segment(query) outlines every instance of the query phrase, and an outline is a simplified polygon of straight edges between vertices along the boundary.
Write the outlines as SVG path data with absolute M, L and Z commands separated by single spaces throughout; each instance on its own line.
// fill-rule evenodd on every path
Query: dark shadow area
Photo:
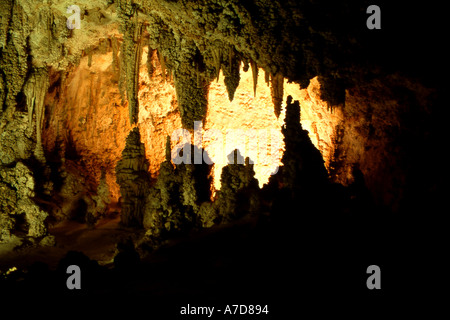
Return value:
M 263 318 L 278 319 L 305 312 L 314 312 L 319 315 L 340 314 L 344 310 L 361 315 L 376 306 L 376 312 L 384 312 L 400 301 L 415 301 L 422 293 L 432 289 L 436 276 L 431 272 L 426 281 L 416 274 L 431 271 L 431 265 L 443 268 L 430 248 L 436 239 L 417 239 L 415 225 L 383 208 L 375 206 L 365 185 L 364 176 L 358 167 L 354 168 L 354 183 L 348 187 L 330 183 L 324 175 L 323 161 L 300 124 L 298 102 L 287 99 L 287 112 L 293 115 L 283 128 L 286 150 L 283 160 L 284 164 L 265 187 L 259 190 L 249 157 L 239 164 L 240 153 L 237 149 L 229 155 L 230 163 L 223 170 L 221 179 L 223 187 L 212 204 L 212 214 L 219 223 L 209 228 L 201 228 L 202 215 L 196 205 L 209 197 L 207 183 L 193 184 L 199 180 L 208 180 L 210 166 L 200 170 L 201 165 L 181 164 L 174 166 L 168 160 L 161 165 L 160 176 L 153 186 L 149 196 L 160 201 L 155 207 L 162 220 L 153 220 L 159 223 L 161 241 L 155 247 L 155 239 L 136 241 L 136 237 L 126 238 L 118 242 L 113 262 L 104 267 L 80 252 L 68 252 L 54 271 L 44 263 L 36 262 L 25 268 L 0 277 L 0 293 L 7 298 L 19 296 L 25 300 L 57 302 L 59 306 L 78 305 L 80 310 L 92 303 L 98 307 L 108 305 L 108 310 L 144 311 L 153 316 L 161 314 L 168 319 L 182 319 L 180 309 L 187 305 L 211 306 L 224 310 L 226 305 L 241 304 L 267 305 L 270 313 Z M 382 290 L 368 290 L 366 283 L 368 278 L 367 267 L 375 264 L 382 269 Z M 72 275 L 66 271 L 71 264 L 81 268 L 81 290 L 68 289 L 67 282 Z M 187 190 L 196 190 L 204 196 L 182 198 Z M 81 199 L 76 211 L 79 215 L 87 210 Z M 222 314 L 215 314 L 214 319 L 227 318 Z M 192 158 L 195 150 L 192 146 L 188 146 Z

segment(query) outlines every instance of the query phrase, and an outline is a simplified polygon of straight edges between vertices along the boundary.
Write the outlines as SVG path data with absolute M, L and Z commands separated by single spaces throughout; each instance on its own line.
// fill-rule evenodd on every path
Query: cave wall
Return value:
M 47 150 L 51 152 L 62 153 L 66 160 L 71 160 L 78 163 L 89 176 L 94 178 L 93 184 L 98 183 L 100 176 L 100 167 L 106 171 L 106 176 L 113 198 L 118 199 L 119 195 L 115 179 L 114 169 L 125 145 L 125 139 L 131 128 L 129 117 L 127 102 L 122 100 L 118 84 L 117 76 L 118 70 L 114 70 L 113 50 L 110 46 L 103 54 L 98 50 L 91 52 L 91 58 L 87 55 L 80 59 L 80 64 L 67 73 L 64 82 L 58 90 L 57 97 L 48 98 L 54 102 L 53 108 L 49 111 L 48 124 L 45 133 Z M 140 83 L 139 96 L 140 109 L 138 123 L 142 132 L 142 140 L 145 144 L 150 173 L 155 177 L 164 156 L 165 137 L 181 126 L 177 108 L 175 93 L 173 86 L 163 80 L 160 71 L 159 63 L 155 55 L 150 56 L 154 69 L 153 73 L 149 75 L 147 68 L 147 54 L 143 54 L 140 66 Z M 112 43 L 107 38 L 105 42 Z
M 369 190 L 376 204 L 397 212 L 410 206 L 405 203 L 413 200 L 415 196 L 423 197 L 428 193 L 427 188 L 435 188 L 435 182 L 430 182 L 438 177 L 431 165 L 437 157 L 437 137 L 434 132 L 438 130 L 436 120 L 432 114 L 433 110 L 432 106 L 438 103 L 436 99 L 437 90 L 424 85 L 419 81 L 410 79 L 397 73 L 381 78 L 359 84 L 347 89 L 345 93 L 345 104 L 336 105 L 331 108 L 327 102 L 320 98 L 320 84 L 315 77 L 306 89 L 299 90 L 293 97 L 300 101 L 302 127 L 308 131 L 312 142 L 322 154 L 329 174 L 332 181 L 348 186 L 355 182 L 355 176 L 362 172 L 365 185 Z M 425 157 L 423 150 L 427 150 L 429 157 Z

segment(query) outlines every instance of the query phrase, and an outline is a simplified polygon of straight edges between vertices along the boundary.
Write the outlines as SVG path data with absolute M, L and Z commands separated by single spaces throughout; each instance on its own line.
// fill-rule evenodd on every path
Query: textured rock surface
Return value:
M 121 222 L 126 226 L 142 227 L 143 223 L 146 197 L 147 197 L 150 181 L 148 171 L 148 162 L 146 158 L 144 145 L 141 141 L 141 137 L 138 128 L 134 128 L 129 134 L 126 140 L 125 148 L 122 152 L 122 156 L 116 166 L 116 172 L 117 182 L 120 187 L 121 199 L 120 203 L 122 208 L 121 215 Z
M 325 166 L 334 181 L 347 185 L 363 181 L 377 203 L 396 211 L 406 211 L 422 200 L 425 208 L 442 179 L 436 162 L 439 157 L 443 124 L 438 80 L 431 73 L 440 69 L 441 54 L 438 19 L 433 19 L 426 29 L 409 16 L 409 6 L 384 4 L 386 31 L 372 32 L 365 29 L 367 2 L 340 2 L 320 0 L 291 1 L 149 0 L 79 0 L 81 29 L 67 29 L 69 0 L 43 1 L 4 1 L 0 7 L 0 173 L 2 177 L 1 219 L 5 237 L 18 230 L 30 237 L 44 237 L 46 212 L 51 212 L 54 220 L 73 218 L 92 223 L 98 216 L 114 210 L 119 194 L 118 179 L 136 200 L 125 201 L 125 220 L 137 202 L 136 224 L 167 231 L 198 224 L 197 216 L 203 225 L 211 226 L 217 216 L 217 207 L 196 194 L 194 167 L 188 165 L 175 168 L 165 157 L 166 136 L 182 126 L 192 130 L 194 120 L 204 120 L 204 129 L 274 129 L 280 139 L 287 94 L 300 101 L 302 112 L 301 128 L 295 134 L 306 141 L 305 129 L 325 160 Z M 133 180 L 134 171 L 126 172 L 135 155 L 149 166 L 134 168 L 144 176 L 162 175 L 153 188 L 140 194 L 124 181 Z M 121 154 L 133 125 L 140 129 L 138 154 Z M 273 171 L 273 166 L 257 162 L 252 168 L 261 185 Z M 219 188 L 223 164 L 215 164 L 214 185 Z M 132 178 L 116 177 L 116 167 L 123 174 Z M 226 170 L 225 178 L 238 175 Z M 151 214 L 142 212 L 142 206 L 150 208 Z M 404 30 L 404 21 L 408 21 L 408 34 Z M 424 7 L 421 15 L 433 11 Z M 230 151 L 243 145 L 223 148 Z
M 217 198 L 214 204 L 217 209 L 219 221 L 224 222 L 228 222 L 243 216 L 244 215 L 250 213 L 250 214 L 258 212 L 258 207 L 259 203 L 258 194 L 259 189 L 257 181 L 254 177 L 255 173 L 248 157 L 243 161 L 242 157 L 236 149 L 228 157 L 229 164 L 223 168 L 221 176 L 221 189 L 218 193 Z
M 95 192 L 100 178 L 100 168 L 104 168 L 107 183 L 113 199 L 118 200 L 118 187 L 115 181 L 114 169 L 124 147 L 126 137 L 130 129 L 130 125 L 127 104 L 122 104 L 115 67 L 113 45 L 116 38 L 112 38 L 105 54 L 98 51 L 93 51 L 91 66 L 88 66 L 88 56 L 81 58 L 79 65 L 68 73 L 61 87 L 56 87 L 49 98 L 52 103 L 49 107 L 48 127 L 44 128 L 44 144 L 47 150 L 54 152 L 63 149 L 63 156 L 68 161 L 74 162 L 90 179 L 91 192 Z M 141 63 L 139 101 L 140 106 L 138 123 L 140 124 L 142 141 L 145 145 L 146 155 L 149 161 L 151 175 L 155 176 L 164 157 L 165 137 L 182 126 L 177 109 L 175 91 L 173 87 L 162 79 L 159 63 L 155 54 L 151 56 L 150 64 L 154 66 L 154 72 L 150 77 L 147 71 L 147 51 L 145 47 Z M 58 83 L 63 80 L 58 77 L 54 80 Z
M 30 134 L 28 118 L 27 114 L 22 112 L 16 112 L 12 120 L 5 126 L 1 132 L 0 141 L 0 161 L 2 165 L 10 165 L 20 160 L 28 159 L 32 154 L 35 144 L 34 135 Z M 32 122 L 32 128 L 34 128 L 34 122 Z
M 46 220 L 48 213 L 40 208 L 33 200 L 35 193 L 35 182 L 32 171 L 26 165 L 18 161 L 14 168 L 4 169 L 0 172 L 1 186 L 5 193 L 2 196 L 2 210 L 1 214 L 2 230 L 2 240 L 7 242 L 11 232 L 24 233 L 25 236 L 35 238 L 41 238 L 47 235 L 47 229 Z

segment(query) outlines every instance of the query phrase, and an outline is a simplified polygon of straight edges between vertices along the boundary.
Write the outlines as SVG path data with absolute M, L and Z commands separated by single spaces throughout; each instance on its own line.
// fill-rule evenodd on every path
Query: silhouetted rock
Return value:
M 126 226 L 142 227 L 143 223 L 145 204 L 146 198 L 149 192 L 150 178 L 148 171 L 148 161 L 145 156 L 145 149 L 144 145 L 141 141 L 139 130 L 136 126 L 129 134 L 126 140 L 126 145 L 122 153 L 122 157 L 116 166 L 116 173 L 117 183 L 119 184 L 122 197 L 121 202 L 122 211 L 121 212 L 121 222 Z
M 140 256 L 136 251 L 133 243 L 131 239 L 127 239 L 122 241 L 117 244 L 117 248 L 118 252 L 114 258 L 114 265 L 116 270 L 120 273 L 124 275 L 131 275 L 139 272 L 138 268 L 140 261 Z
M 258 194 L 259 190 L 258 182 L 254 177 L 255 173 L 249 158 L 245 158 L 245 165 L 244 161 L 237 148 L 228 157 L 228 165 L 223 167 L 221 177 L 221 189 L 217 192 L 217 196 L 214 205 L 217 209 L 218 217 L 223 222 L 228 222 L 244 215 L 250 212 L 254 213 L 257 211 L 259 204 Z

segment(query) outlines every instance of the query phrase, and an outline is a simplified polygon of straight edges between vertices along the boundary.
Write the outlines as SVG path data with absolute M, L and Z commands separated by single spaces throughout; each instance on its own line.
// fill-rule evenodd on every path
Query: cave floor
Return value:
M 119 225 L 120 219 L 119 215 L 111 217 L 106 217 L 98 221 L 95 228 L 89 227 L 85 224 L 74 221 L 65 220 L 49 227 L 49 233 L 55 237 L 55 246 L 43 246 L 27 245 L 25 242 L 18 246 L 19 242 L 15 242 L 11 244 L 0 244 L 0 270 L 4 270 L 13 267 L 21 268 L 37 261 L 46 263 L 50 268 L 54 269 L 62 258 L 66 255 L 68 251 L 77 251 L 82 252 L 91 259 L 97 261 L 101 265 L 107 265 L 113 263 L 117 242 L 121 239 L 137 233 L 135 230 L 124 228 Z
M 411 242 L 407 232 L 397 236 L 398 227 L 375 229 L 379 231 L 378 236 L 371 230 L 363 229 L 366 223 L 349 224 L 350 220 L 326 223 L 307 221 L 290 224 L 249 217 L 227 225 L 221 225 L 172 240 L 144 257 L 136 265 L 129 259 L 126 268 L 111 267 L 115 253 L 116 243 L 124 237 L 139 237 L 138 230 L 120 227 L 118 217 L 101 220 L 94 229 L 73 221 L 68 221 L 54 225 L 50 230 L 57 240 L 54 247 L 26 247 L 0 256 L 0 269 L 4 271 L 8 261 L 19 269 L 35 261 L 45 262 L 52 270 L 56 268 L 61 259 L 71 250 L 80 251 L 104 267 L 82 265 L 84 283 L 81 292 L 72 292 L 65 287 L 67 273 L 41 272 L 25 281 L 13 281 L 0 283 L 0 293 L 27 295 L 32 302 L 39 296 L 71 302 L 76 298 L 84 305 L 88 301 L 98 304 L 99 298 L 108 303 L 120 301 L 119 307 L 138 306 L 153 314 L 163 312 L 166 319 L 175 319 L 182 305 L 214 305 L 221 308 L 226 304 L 242 303 L 269 304 L 275 319 L 282 319 L 281 314 L 296 315 L 300 304 L 317 312 L 316 305 L 327 300 L 328 311 L 338 307 L 351 311 L 357 306 L 367 310 L 375 305 L 390 307 L 400 296 L 415 297 L 428 283 L 410 282 L 417 269 L 404 267 L 417 265 L 420 248 Z M 366 288 L 367 267 L 375 262 L 382 268 L 384 291 L 374 293 Z M 427 264 L 434 259 L 428 254 Z M 422 261 L 419 267 L 426 267 Z

